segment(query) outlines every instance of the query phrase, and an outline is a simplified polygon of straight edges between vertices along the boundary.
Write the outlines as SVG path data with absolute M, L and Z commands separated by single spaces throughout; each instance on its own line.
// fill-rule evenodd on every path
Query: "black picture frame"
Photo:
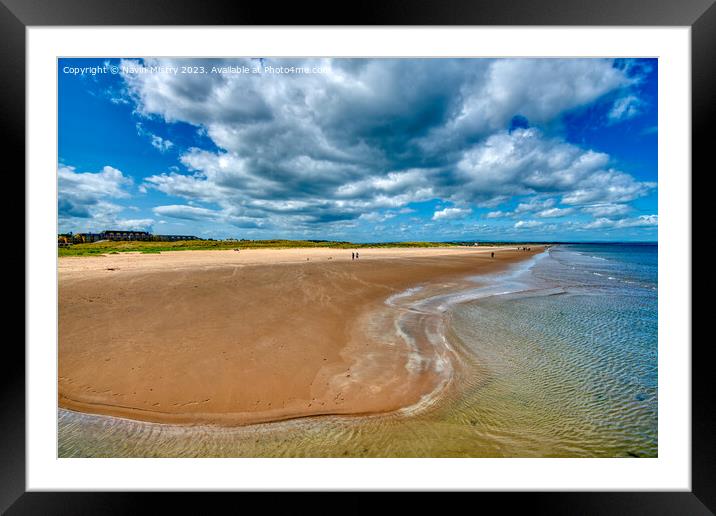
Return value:
M 692 170 L 713 171 L 708 127 L 716 117 L 716 0 L 440 0 L 382 0 L 352 4 L 288 2 L 280 7 L 269 2 L 243 1 L 223 4 L 196 0 L 146 0 L 142 2 L 114 0 L 0 0 L 0 73 L 1 133 L 6 148 L 18 151 L 18 167 L 24 167 L 25 129 L 25 31 L 28 26 L 157 25 L 414 25 L 687 26 L 691 27 L 692 59 Z M 531 512 L 557 514 L 713 514 L 716 509 L 716 427 L 713 416 L 710 349 L 710 338 L 674 344 L 692 347 L 692 490 L 688 492 L 542 493 L 480 494 L 486 498 L 497 498 L 502 510 L 525 505 Z M 198 503 L 184 493 L 73 493 L 25 492 L 25 353 L 18 340 L 4 339 L 8 359 L 2 368 L 0 403 L 0 510 L 13 514 L 120 514 L 148 509 L 147 498 L 160 497 L 163 505 L 170 499 L 186 512 L 206 511 L 205 500 Z M 346 505 L 349 509 L 368 508 L 366 502 Z M 311 497 L 302 498 L 309 507 L 315 505 Z M 303 505 L 292 502 L 293 511 Z

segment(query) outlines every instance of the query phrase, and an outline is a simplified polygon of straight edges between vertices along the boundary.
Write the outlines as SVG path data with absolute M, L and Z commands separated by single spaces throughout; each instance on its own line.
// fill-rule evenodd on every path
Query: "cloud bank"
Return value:
M 537 227 L 540 219 L 558 219 L 576 214 L 592 217 L 592 228 L 603 227 L 630 214 L 630 203 L 653 192 L 657 183 L 640 180 L 617 166 L 609 155 L 565 141 L 560 129 L 562 117 L 610 95 L 615 98 L 608 116 L 612 122 L 638 116 L 644 105 L 631 91 L 640 78 L 608 59 L 368 59 L 196 60 L 146 59 L 143 64 L 153 66 L 289 66 L 326 71 L 322 73 L 278 74 L 124 74 L 125 93 L 140 118 L 190 124 L 209 138 L 216 148 L 176 148 L 175 143 L 148 132 L 139 121 L 136 130 L 161 152 L 176 149 L 182 169 L 160 171 L 145 178 L 139 187 L 185 201 L 152 208 L 156 215 L 182 220 L 209 221 L 244 228 L 308 231 L 317 228 L 387 220 L 386 212 L 437 199 L 444 208 L 434 210 L 430 221 L 436 223 L 466 219 L 482 208 L 499 208 L 483 216 L 488 219 L 520 218 L 515 228 Z M 61 213 L 75 217 L 91 216 L 110 217 L 109 192 L 122 193 L 122 173 L 102 171 L 91 179 L 109 183 L 104 195 L 81 199 L 67 189 L 63 192 Z M 70 168 L 61 180 L 69 184 L 77 174 Z M 512 210 L 503 207 L 518 198 L 522 200 Z M 121 64 L 136 66 L 141 62 L 130 60 Z

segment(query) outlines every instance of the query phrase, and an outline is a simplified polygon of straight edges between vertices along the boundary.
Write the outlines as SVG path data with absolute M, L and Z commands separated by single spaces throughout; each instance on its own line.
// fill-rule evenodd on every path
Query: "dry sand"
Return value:
M 410 360 L 415 351 L 396 335 L 385 299 L 414 285 L 456 281 L 467 275 L 492 272 L 535 253 L 508 248 L 463 248 L 359 249 L 360 260 L 351 261 L 351 250 L 317 248 L 307 249 L 219 251 L 183 251 L 154 254 L 127 253 L 92 257 L 67 257 L 59 258 L 59 404 L 63 408 L 157 422 L 236 425 L 323 414 L 361 414 L 386 412 L 413 405 L 442 382 L 435 366 L 436 350 L 426 342 L 418 341 L 419 361 Z

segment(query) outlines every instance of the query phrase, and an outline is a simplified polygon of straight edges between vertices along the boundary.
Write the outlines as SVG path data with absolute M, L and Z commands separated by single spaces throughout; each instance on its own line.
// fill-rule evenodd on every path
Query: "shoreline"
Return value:
M 60 334 L 58 399 L 60 408 L 159 423 L 236 426 L 322 415 L 362 415 L 404 411 L 448 385 L 456 362 L 418 331 L 403 337 L 392 331 L 399 310 L 385 302 L 418 285 L 438 286 L 449 290 L 469 276 L 498 272 L 541 251 L 544 246 L 534 246 L 532 251 L 514 251 L 514 247 L 476 248 L 360 249 L 360 260 L 352 262 L 349 250 L 311 249 L 220 251 L 182 251 L 152 255 L 127 254 L 59 259 Z M 422 323 L 435 324 L 429 317 Z

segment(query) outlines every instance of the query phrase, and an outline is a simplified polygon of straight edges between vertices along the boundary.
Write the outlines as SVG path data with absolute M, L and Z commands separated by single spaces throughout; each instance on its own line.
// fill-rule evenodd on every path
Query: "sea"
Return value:
M 469 277 L 456 292 L 432 294 L 429 288 L 415 288 L 388 301 L 407 312 L 432 313 L 441 320 L 441 340 L 450 348 L 458 365 L 450 385 L 424 405 L 394 413 L 365 416 L 323 416 L 231 428 L 158 424 L 58 410 L 58 456 L 63 457 L 535 457 L 658 457 L 658 245 L 650 243 L 582 243 L 554 245 L 498 274 Z
M 573 244 L 553 247 L 513 273 L 503 275 L 502 293 L 457 304 L 450 315 L 450 326 L 460 344 L 471 353 L 484 370 L 484 375 L 462 405 L 462 417 L 476 425 L 486 434 L 499 435 L 508 455 L 519 449 L 526 456 L 560 456 L 657 457 L 658 379 L 658 291 L 657 244 Z

